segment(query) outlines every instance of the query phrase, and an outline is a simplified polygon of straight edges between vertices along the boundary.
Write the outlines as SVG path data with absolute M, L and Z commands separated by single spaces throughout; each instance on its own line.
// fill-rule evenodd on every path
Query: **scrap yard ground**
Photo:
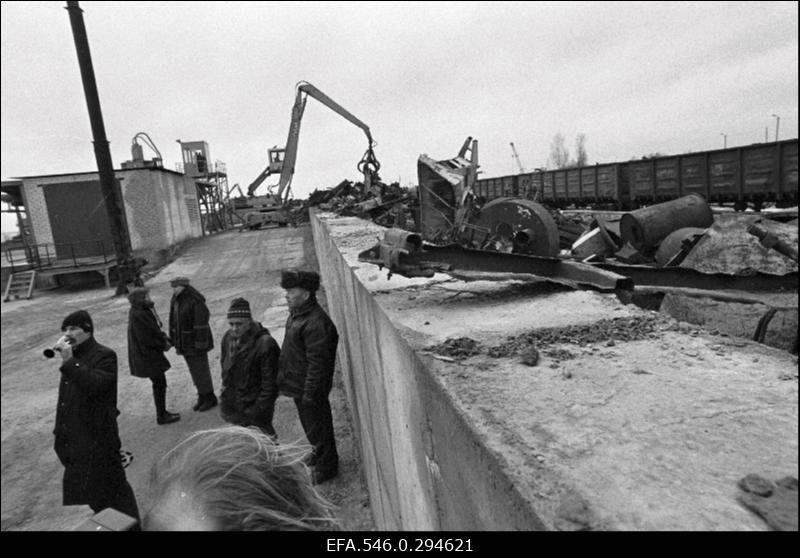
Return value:
M 225 312 L 231 299 L 240 295 L 250 300 L 255 315 L 281 342 L 287 310 L 278 284 L 280 268 L 302 265 L 320 266 L 325 299 L 340 330 L 340 363 L 351 367 L 337 372 L 332 400 L 342 463 L 340 477 L 320 488 L 338 507 L 345 530 L 509 528 L 505 507 L 513 499 L 515 528 L 574 530 L 765 530 L 768 525 L 738 501 L 738 481 L 752 472 L 772 481 L 798 473 L 797 355 L 710 327 L 702 327 L 620 301 L 614 294 L 569 289 L 530 278 L 462 280 L 438 273 L 432 278 L 405 279 L 358 260 L 357 254 L 372 246 L 385 229 L 362 219 L 323 213 L 312 216 L 312 226 L 214 234 L 184 245 L 176 260 L 147 280 L 162 318 L 166 318 L 172 277 L 187 275 L 208 299 L 217 348 L 210 354 L 216 390 L 220 387 L 218 342 L 226 326 Z M 183 414 L 180 423 L 156 426 L 149 382 L 129 375 L 126 358 L 128 301 L 103 288 L 38 292 L 33 299 L 2 303 L 2 530 L 70 530 L 92 515 L 88 507 L 61 507 L 61 467 L 52 449 L 52 431 L 58 382 L 57 362 L 45 360 L 40 352 L 55 340 L 62 316 L 85 307 L 94 317 L 98 339 L 120 355 L 119 420 L 123 447 L 136 455 L 126 474 L 142 504 L 147 507 L 146 476 L 152 462 L 190 431 L 223 425 L 217 408 L 204 414 L 190 411 L 195 395 L 185 363 L 170 351 L 168 407 Z M 282 440 L 304 440 L 292 401 L 280 398 L 275 425 Z M 445 397 L 426 408 L 431 388 Z M 486 456 L 487 469 L 464 458 Z M 438 422 L 438 417 L 455 417 L 458 422 Z
M 113 289 L 38 291 L 33 299 L 2 302 L 2 530 L 71 530 L 93 514 L 88 506 L 61 506 L 61 467 L 53 450 L 53 429 L 58 383 L 58 361 L 45 359 L 41 352 L 57 340 L 61 319 L 70 312 L 83 307 L 93 316 L 98 341 L 116 350 L 119 358 L 118 420 L 123 448 L 134 453 L 134 461 L 125 471 L 141 505 L 146 505 L 146 479 L 151 463 L 191 431 L 223 426 L 218 407 L 202 414 L 190 410 L 197 397 L 184 361 L 172 351 L 166 354 L 173 367 L 167 373 L 168 385 L 167 401 L 169 410 L 182 413 L 179 423 L 157 427 L 149 380 L 131 377 L 127 363 L 127 298 L 113 298 Z M 240 233 L 235 230 L 199 239 L 184 247 L 177 259 L 146 282 L 162 319 L 166 320 L 171 292 L 169 279 L 186 275 L 207 299 L 216 347 L 209 355 L 216 393 L 220 394 L 219 341 L 227 326 L 226 313 L 230 300 L 241 295 L 250 300 L 254 315 L 281 343 L 287 310 L 279 284 L 281 268 L 316 264 L 308 226 Z M 344 528 L 352 530 L 374 529 L 344 394 L 338 371 L 331 398 L 341 463 L 339 477 L 321 486 L 321 492 L 337 505 Z M 292 400 L 281 397 L 277 404 L 275 426 L 281 440 L 305 440 Z

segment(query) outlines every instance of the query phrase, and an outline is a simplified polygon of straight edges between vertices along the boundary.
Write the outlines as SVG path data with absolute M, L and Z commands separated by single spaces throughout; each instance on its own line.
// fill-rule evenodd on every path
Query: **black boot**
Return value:
M 193 411 L 198 411 L 201 405 L 203 405 L 205 398 L 205 396 L 201 394 L 198 394 L 198 398 L 197 401 L 193 407 Z
M 218 399 L 212 391 L 211 393 L 200 395 L 201 401 L 199 405 L 196 410 L 200 412 L 206 411 L 218 405 Z
M 166 410 L 166 386 L 153 386 L 153 393 L 157 414 L 157 424 L 162 425 L 169 424 L 180 420 L 180 414 L 175 413 L 171 413 Z

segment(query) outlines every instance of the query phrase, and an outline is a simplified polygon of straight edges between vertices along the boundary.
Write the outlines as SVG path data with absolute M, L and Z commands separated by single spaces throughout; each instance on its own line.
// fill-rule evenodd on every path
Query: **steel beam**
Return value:
M 531 274 L 556 282 L 578 288 L 590 288 L 607 291 L 622 290 L 632 290 L 634 285 L 630 278 L 583 263 L 551 258 L 470 249 L 454 244 L 444 246 L 422 245 L 419 235 L 391 229 L 381 243 L 359 254 L 359 260 L 389 268 L 389 272 L 409 277 L 432 276 L 434 272 L 446 272 L 454 270 Z
M 784 275 L 775 275 L 756 272 L 745 275 L 737 275 L 717 273 L 713 274 L 705 273 L 690 268 L 674 267 L 657 268 L 648 266 L 605 263 L 596 263 L 591 265 L 604 270 L 630 277 L 636 285 L 654 285 L 712 290 L 773 291 L 798 291 L 798 273 L 794 272 Z

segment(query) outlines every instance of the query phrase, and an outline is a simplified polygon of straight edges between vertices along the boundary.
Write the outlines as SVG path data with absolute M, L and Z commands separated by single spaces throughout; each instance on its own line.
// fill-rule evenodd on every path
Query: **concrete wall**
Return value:
M 202 232 L 196 189 L 191 178 L 186 176 L 157 170 L 143 169 L 116 171 L 121 179 L 127 221 L 134 253 L 149 260 L 151 264 L 160 265 L 170 247 L 190 238 L 201 236 Z
M 358 260 L 358 254 L 373 247 L 385 230 L 368 221 L 322 213 L 311 216 L 315 245 L 331 314 L 341 334 L 339 357 L 378 529 L 530 530 L 764 530 L 767 524 L 737 500 L 738 482 L 749 472 L 774 481 L 797 472 L 797 358 L 786 351 L 622 303 L 613 293 L 557 289 L 542 280 L 481 280 L 486 274 L 474 274 L 471 281 L 439 273 L 430 278 L 403 278 Z M 438 343 L 461 338 L 479 342 L 481 349 L 469 358 L 433 349 Z M 539 348 L 540 362 L 533 368 L 520 358 L 527 346 Z M 788 317 L 776 314 L 775 323 Z
M 387 530 L 541 530 L 544 526 L 507 476 L 499 459 L 477 435 L 443 386 L 424 365 L 368 290 L 355 275 L 327 230 L 327 224 L 312 214 L 314 241 L 331 315 L 340 332 L 339 357 L 361 451 L 376 527 Z

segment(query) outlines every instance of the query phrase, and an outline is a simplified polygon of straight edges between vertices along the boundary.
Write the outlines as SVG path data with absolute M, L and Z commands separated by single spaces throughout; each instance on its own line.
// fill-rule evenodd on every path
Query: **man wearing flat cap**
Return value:
M 126 478 L 120 455 L 121 443 L 118 430 L 117 387 L 118 369 L 116 352 L 95 341 L 93 321 L 87 311 L 79 310 L 68 315 L 63 321 L 61 327 L 63 334 L 54 347 L 62 358 L 54 434 L 55 438 L 55 452 L 65 469 L 63 479 L 63 506 L 87 504 L 96 513 L 110 507 L 139 520 L 139 513 L 134 493 Z
M 210 314 L 203 295 L 195 289 L 186 277 L 177 277 L 170 282 L 174 290 L 170 304 L 169 325 L 170 338 L 177 354 L 183 355 L 198 393 L 198 399 L 193 408 L 196 411 L 207 411 L 218 404 L 214 391 L 207 353 L 213 349 L 213 339 L 209 324 Z
M 315 484 L 324 482 L 338 475 L 338 457 L 334 434 L 331 408 L 328 398 L 332 385 L 338 339 L 337 329 L 329 317 L 317 302 L 316 293 L 320 284 L 320 275 L 313 271 L 290 270 L 282 272 L 281 283 L 290 313 L 286 323 L 285 334 L 279 361 L 278 384 L 280 394 L 293 398 L 305 433 L 313 449 L 309 464 L 312 469 L 312 477 Z
M 280 351 L 278 344 L 262 324 L 253 320 L 249 302 L 243 298 L 236 298 L 231 303 L 227 315 L 230 328 L 224 335 L 221 342 L 222 388 L 221 397 L 221 412 L 223 419 L 230 423 L 242 426 L 255 426 L 271 437 L 276 437 L 273 422 L 275 402 L 278 396 L 277 380 L 278 362 Z

